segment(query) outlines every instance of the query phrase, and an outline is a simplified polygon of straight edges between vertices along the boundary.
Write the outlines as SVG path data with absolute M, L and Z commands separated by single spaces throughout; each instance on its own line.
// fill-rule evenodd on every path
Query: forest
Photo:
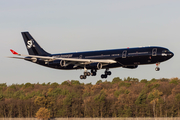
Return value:
M 48 109 L 52 118 L 71 117 L 180 117 L 180 78 L 172 78 L 168 79 L 166 78 L 156 79 L 154 78 L 150 80 L 144 79 L 140 80 L 136 78 L 132 78 L 130 77 L 122 79 L 116 76 L 112 81 L 105 81 L 99 80 L 94 85 L 90 83 L 87 84 L 81 83 L 77 80 L 65 81 L 60 84 L 56 83 L 46 83 L 38 84 L 40 83 L 32 84 L 31 83 L 6 85 L 6 83 L 0 83 L 0 117 L 7 118 L 12 118 L 35 117 L 37 112 L 40 108 L 44 108 Z

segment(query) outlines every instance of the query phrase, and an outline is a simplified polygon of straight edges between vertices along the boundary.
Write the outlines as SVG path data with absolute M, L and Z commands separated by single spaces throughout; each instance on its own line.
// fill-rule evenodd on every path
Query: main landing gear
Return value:
M 89 77 L 91 74 L 91 73 L 86 71 L 85 70 L 84 75 L 80 75 L 80 79 L 86 79 L 88 75 Z
M 97 70 L 91 69 L 91 72 L 88 72 L 86 68 L 84 68 L 84 75 L 80 75 L 80 79 L 86 79 L 88 75 L 89 77 L 91 75 L 92 76 L 96 76 L 97 72 Z M 101 75 L 102 80 L 103 78 L 107 78 L 108 75 L 111 75 L 111 71 L 108 70 L 110 69 L 106 69 L 104 73 L 104 74 Z
M 84 68 L 85 72 L 84 70 L 84 75 L 80 75 L 80 79 L 86 79 L 88 75 L 89 77 L 91 75 L 92 76 L 96 76 L 96 74 L 97 70 L 91 70 L 91 72 L 88 72 L 86 68 Z
M 158 71 L 161 69 L 158 67 L 160 64 L 161 63 L 157 63 L 156 66 L 155 70 Z
M 110 70 L 109 72 L 107 68 L 105 71 L 105 72 L 106 73 L 101 75 L 102 80 L 103 78 L 107 78 L 108 75 L 111 75 L 111 71 Z
M 96 76 L 96 74 L 97 70 L 91 70 L 91 76 Z

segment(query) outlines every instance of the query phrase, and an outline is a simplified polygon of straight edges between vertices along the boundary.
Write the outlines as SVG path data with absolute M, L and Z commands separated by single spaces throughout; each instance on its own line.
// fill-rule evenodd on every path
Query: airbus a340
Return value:
M 156 64 L 156 66 L 155 70 L 158 71 L 161 69 L 158 67 L 160 63 L 165 61 L 173 57 L 174 55 L 173 53 L 166 48 L 157 46 L 151 47 L 128 48 L 124 49 L 100 50 L 98 51 L 74 52 L 72 53 L 54 54 L 51 54 L 47 52 L 40 47 L 40 46 L 35 40 L 29 33 L 30 32 L 22 32 L 22 35 L 29 54 L 30 55 L 26 55 L 20 54 L 11 49 L 10 51 L 15 55 L 20 56 L 22 57 L 10 57 L 13 58 L 22 59 L 41 65 L 52 68 L 59 69 L 67 70 L 80 69 L 84 69 L 84 71 L 83 75 L 80 75 L 80 79 L 86 79 L 87 76 L 96 76 L 97 70 L 104 69 L 105 69 L 104 75 L 103 73 L 100 78 L 107 78 L 107 76 L 111 75 L 111 71 L 108 70 L 111 68 L 115 68 L 120 67 L 133 69 L 138 67 L 138 65 L 152 64 Z

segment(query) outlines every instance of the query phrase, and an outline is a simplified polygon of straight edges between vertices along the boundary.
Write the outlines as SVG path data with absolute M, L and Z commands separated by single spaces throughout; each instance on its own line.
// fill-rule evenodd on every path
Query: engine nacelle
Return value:
M 66 65 L 66 61 L 62 60 L 60 62 L 60 66 L 63 67 L 67 66 Z
M 37 58 L 31 58 L 32 62 L 36 63 L 37 62 Z
M 102 63 L 96 62 L 97 63 L 92 63 L 87 66 L 85 66 L 89 69 L 99 69 L 97 70 L 102 69 Z
M 123 68 L 125 68 L 134 69 L 138 67 L 138 65 L 133 65 L 131 66 L 123 66 Z
M 59 65 L 60 61 L 61 60 L 56 60 L 48 62 L 49 65 L 56 66 L 54 65 Z

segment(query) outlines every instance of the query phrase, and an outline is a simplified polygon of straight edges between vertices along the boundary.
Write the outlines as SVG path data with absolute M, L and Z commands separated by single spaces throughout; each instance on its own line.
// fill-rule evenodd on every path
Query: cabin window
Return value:
M 169 50 L 164 50 L 161 52 L 165 53 L 169 52 Z
M 82 55 L 81 56 L 80 54 L 79 59 L 82 59 Z

